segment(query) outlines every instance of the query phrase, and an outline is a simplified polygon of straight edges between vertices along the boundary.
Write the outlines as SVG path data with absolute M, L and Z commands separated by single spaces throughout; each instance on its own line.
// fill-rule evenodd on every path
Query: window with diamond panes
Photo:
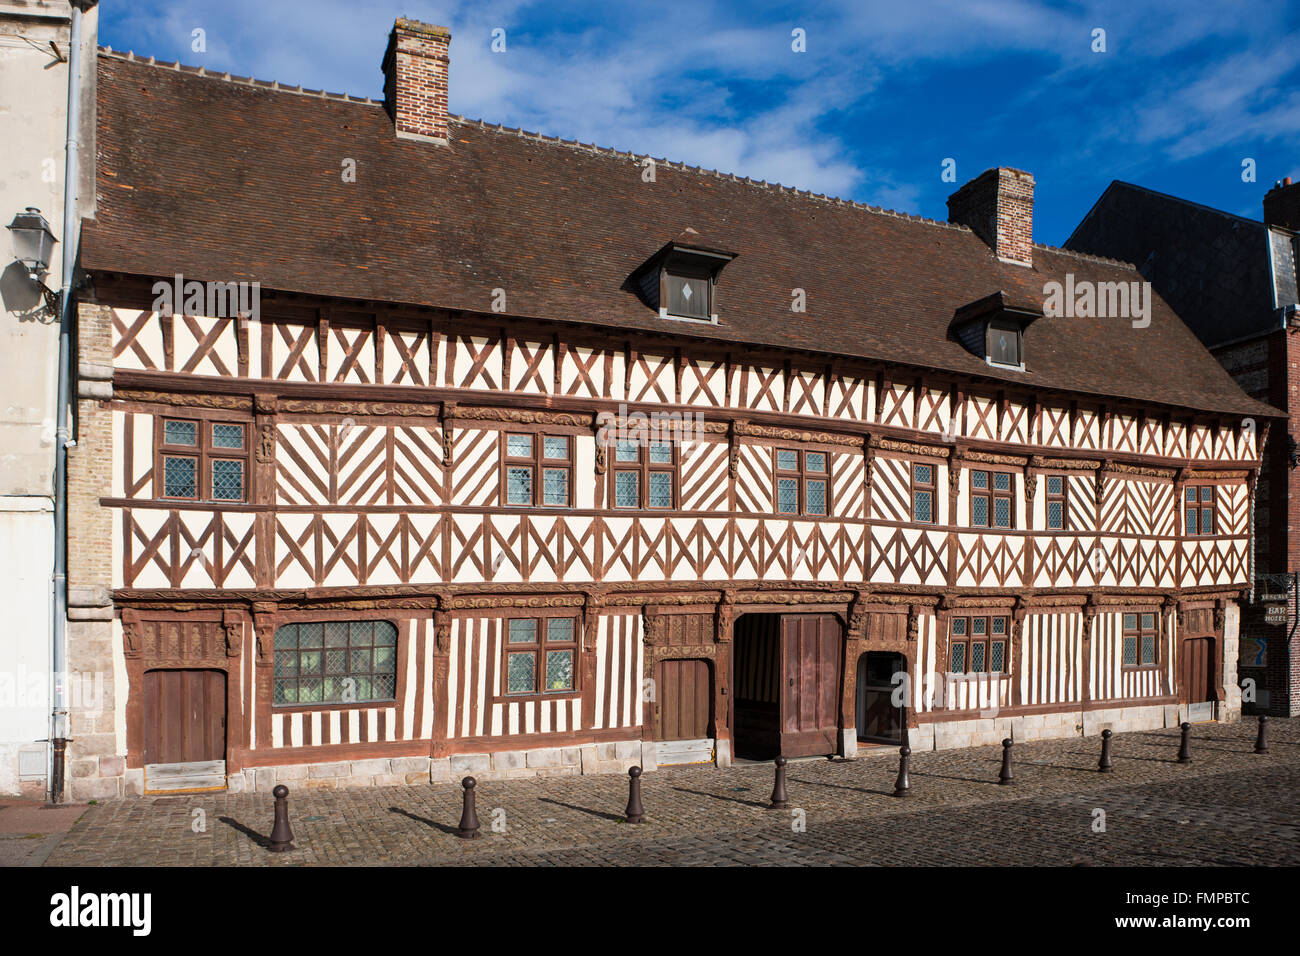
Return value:
M 802 451 L 794 449 L 775 449 L 774 454 L 776 511 L 780 514 L 815 516 L 826 516 L 829 512 L 829 454 L 819 451 Z
M 1127 667 L 1149 667 L 1156 666 L 1158 662 L 1158 615 L 1152 612 L 1122 614 L 1122 666 Z
M 160 497 L 195 501 L 244 502 L 248 499 L 247 477 L 248 461 L 248 426 L 242 423 L 214 422 L 163 417 L 157 435 L 157 473 L 161 475 Z
M 568 507 L 571 503 L 572 468 L 573 464 L 571 436 L 507 433 L 504 437 L 504 503 L 512 506 Z
M 1047 530 L 1064 530 L 1066 522 L 1066 511 L 1067 505 L 1065 491 L 1065 476 L 1047 476 L 1045 480 L 1045 490 Z
M 284 625 L 277 629 L 274 640 L 274 663 L 273 692 L 275 705 L 351 704 L 394 700 L 396 696 L 396 659 L 397 629 L 393 623 L 385 621 L 327 621 Z
M 1010 473 L 991 472 L 973 469 L 970 473 L 970 525 L 974 527 L 1004 529 L 1013 528 L 1014 480 Z
M 510 619 L 506 622 L 505 695 L 512 697 L 570 693 L 576 690 L 576 669 L 577 639 L 576 620 L 571 617 Z
M 911 469 L 912 491 L 912 520 L 919 523 L 934 523 L 936 519 L 934 506 L 935 498 L 935 466 L 930 464 L 912 464 Z
M 1191 485 L 1184 488 L 1186 535 L 1215 535 L 1215 485 Z
M 614 507 L 622 509 L 641 509 L 666 510 L 676 507 L 677 483 L 677 449 L 673 441 L 638 440 L 618 441 L 614 445 L 612 476 Z
M 955 675 L 983 673 L 1009 673 L 1008 642 L 1008 618 L 996 616 L 963 616 L 950 618 L 949 672 Z

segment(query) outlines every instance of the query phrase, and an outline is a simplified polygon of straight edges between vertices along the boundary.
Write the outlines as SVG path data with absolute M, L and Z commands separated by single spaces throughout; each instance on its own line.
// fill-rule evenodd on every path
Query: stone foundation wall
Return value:
M 1070 711 L 925 723 L 909 729 L 909 745 L 913 752 L 999 745 L 1005 737 L 1020 742 L 1076 736 L 1097 736 L 1106 728 L 1117 734 L 1136 731 L 1176 727 L 1187 718 L 1187 707 L 1178 704 L 1134 705 L 1085 711 Z M 1230 702 L 1218 702 L 1215 717 L 1219 722 L 1232 722 L 1240 717 L 1239 704 L 1235 710 Z
M 654 743 L 636 740 L 477 754 L 459 754 L 441 758 L 419 757 L 396 757 L 247 768 L 227 775 L 229 792 L 269 792 L 277 783 L 300 789 L 330 789 L 349 787 L 416 785 L 459 782 L 465 775 L 487 780 L 600 773 L 626 773 L 631 766 L 642 766 L 646 770 L 656 769 L 653 752 Z M 143 771 L 133 769 L 126 774 L 126 790 L 133 795 L 143 795 Z

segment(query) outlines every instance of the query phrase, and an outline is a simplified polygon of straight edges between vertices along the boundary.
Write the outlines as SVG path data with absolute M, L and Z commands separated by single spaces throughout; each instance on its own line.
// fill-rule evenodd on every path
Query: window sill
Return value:
M 491 702 L 496 704 L 544 702 L 554 700 L 564 701 L 579 700 L 582 695 L 580 690 L 575 689 L 566 691 L 556 691 L 542 694 L 516 695 L 504 695 L 491 698 Z
M 359 710 L 380 707 L 397 706 L 396 698 L 361 702 L 314 703 L 308 704 L 290 703 L 272 704 L 272 713 L 306 713 L 326 711 Z

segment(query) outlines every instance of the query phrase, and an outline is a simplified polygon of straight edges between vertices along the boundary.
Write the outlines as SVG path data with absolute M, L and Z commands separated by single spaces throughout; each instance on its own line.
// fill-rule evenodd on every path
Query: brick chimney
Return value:
M 991 247 L 1000 259 L 1032 266 L 1032 241 L 1034 178 L 1030 173 L 1006 167 L 999 167 L 986 171 L 960 188 L 948 199 L 949 221 L 966 225 Z
M 1280 226 L 1295 231 L 1300 231 L 1300 184 L 1293 184 L 1291 178 L 1287 177 L 1271 189 L 1266 195 L 1263 201 L 1264 220 L 1266 224 Z
M 393 120 L 397 137 L 446 144 L 448 136 L 448 78 L 450 33 L 447 28 L 403 18 L 396 20 L 383 61 L 385 106 Z

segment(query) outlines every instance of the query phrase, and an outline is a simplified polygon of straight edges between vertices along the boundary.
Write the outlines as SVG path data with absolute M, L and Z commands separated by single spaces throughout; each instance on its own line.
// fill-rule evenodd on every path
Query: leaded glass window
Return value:
M 1011 474 L 1006 473 L 971 470 L 970 514 L 972 527 L 990 527 L 998 529 L 1009 529 L 1013 527 L 1014 482 Z
M 274 640 L 273 700 L 275 705 L 345 704 L 395 700 L 396 694 L 397 628 L 389 621 L 331 621 L 289 624 L 278 627 Z
M 622 442 L 617 448 L 615 466 L 613 470 L 614 500 L 615 508 L 671 510 L 676 504 L 677 466 L 674 443 L 663 441 Z
M 961 616 L 950 618 L 949 659 L 949 672 L 954 675 L 992 673 L 1009 674 L 1008 643 L 1008 618 L 1001 616 Z
M 156 435 L 157 471 L 160 475 L 157 494 L 163 498 L 177 498 L 198 501 L 241 502 L 248 499 L 246 425 L 237 423 L 174 419 L 162 419 Z
M 503 468 L 505 504 L 515 506 L 570 507 L 572 498 L 572 444 L 569 437 L 525 434 L 507 434 L 504 439 L 505 462 Z
M 506 696 L 528 696 L 572 692 L 577 689 L 575 662 L 578 649 L 576 621 L 573 617 L 511 619 L 506 622 L 507 638 L 504 685 Z
M 778 514 L 791 515 L 826 516 L 829 512 L 829 455 L 825 452 L 779 448 L 774 450 L 775 480 L 775 507 Z

